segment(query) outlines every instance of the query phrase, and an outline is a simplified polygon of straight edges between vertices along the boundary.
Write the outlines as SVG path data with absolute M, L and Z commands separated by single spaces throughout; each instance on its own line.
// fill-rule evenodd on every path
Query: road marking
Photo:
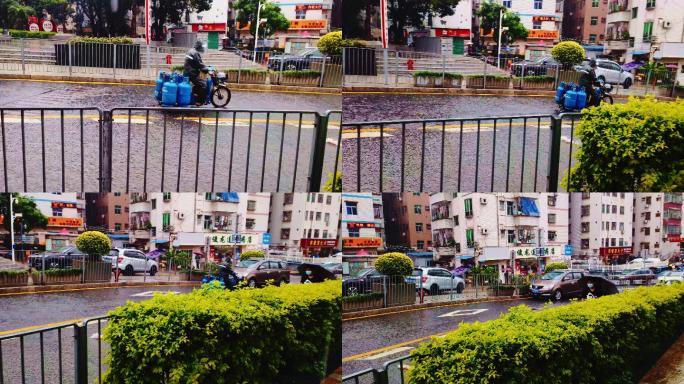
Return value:
M 375 360 L 383 358 L 389 356 L 404 352 L 414 349 L 414 347 L 399 347 L 394 349 L 390 350 L 374 355 L 359 359 L 360 360 Z
M 380 134 L 379 129 L 377 132 L 370 130 L 371 131 L 363 130 L 362 131 L 360 135 L 361 138 L 377 138 L 381 137 L 381 132 Z M 355 129 L 354 132 L 344 132 L 342 135 L 342 139 L 353 139 L 358 138 L 359 135 L 355 132 L 357 131 Z M 386 133 L 386 132 L 382 134 L 382 137 L 390 137 L 395 136 L 394 135 Z
M 5 331 L 0 331 L 0 336 L 4 336 L 13 334 L 18 333 L 27 332 L 39 329 L 46 328 L 50 328 L 82 322 L 88 318 L 76 318 L 78 319 L 64 320 L 66 321 L 55 322 L 44 324 L 19 328 Z
M 176 291 L 146 291 L 139 293 L 129 295 L 132 297 L 153 297 L 155 293 L 170 293 L 177 294 L 180 292 Z
M 413 344 L 417 344 L 428 339 L 448 334 L 448 333 L 457 329 L 453 329 L 451 330 L 415 339 L 408 341 L 395 344 L 380 348 L 367 352 L 345 357 L 343 357 L 342 361 L 343 363 L 356 360 L 364 359 L 364 358 L 395 349 Z
M 96 332 L 94 333 L 88 338 L 93 339 L 98 339 L 100 338 L 100 334 Z
M 94 287 L 82 288 L 60 289 L 43 291 L 31 292 L 22 292 L 4 293 L 0 293 L 0 296 L 25 295 L 32 294 L 54 293 L 69 292 L 84 291 L 88 290 L 111 289 L 117 289 L 124 288 L 122 289 L 134 288 L 157 287 L 189 286 L 200 286 L 199 282 L 195 283 L 189 282 L 179 282 L 172 284 L 154 284 L 136 285 L 124 286 L 126 285 L 118 286 Z
M 479 96 L 502 97 L 540 97 L 551 98 L 554 96 L 553 93 L 545 94 L 531 94 L 527 95 L 519 94 L 502 94 L 480 93 L 456 93 L 432 92 L 413 92 L 391 91 L 342 91 L 342 95 L 365 94 L 380 94 L 403 95 L 428 95 L 457 96 Z M 553 92 L 550 89 L 549 92 Z M 351 85 L 352 88 L 354 85 Z
M 467 309 L 463 310 L 456 310 L 437 316 L 441 318 L 444 317 L 468 316 L 471 316 L 479 314 L 484 312 L 488 310 L 489 309 Z

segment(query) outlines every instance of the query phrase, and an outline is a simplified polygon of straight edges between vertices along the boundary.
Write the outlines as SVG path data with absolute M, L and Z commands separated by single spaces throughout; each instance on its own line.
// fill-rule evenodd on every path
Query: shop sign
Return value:
M 347 228 L 350 229 L 354 229 L 371 228 L 375 228 L 377 224 L 373 223 L 351 222 L 348 222 L 347 224 Z
M 557 21 L 557 17 L 555 16 L 533 16 L 533 21 L 537 21 L 541 22 L 546 21 Z
M 259 236 L 255 234 L 241 234 L 211 234 L 207 235 L 207 241 L 210 245 L 217 246 L 226 245 L 224 246 L 245 245 L 255 245 L 259 243 Z
M 564 254 L 564 249 L 560 246 L 550 246 L 546 247 L 512 247 L 511 251 L 515 258 L 524 258 L 547 257 L 560 256 Z
M 531 29 L 533 30 L 528 30 L 528 39 L 558 39 L 559 37 L 559 32 L 556 30 L 537 30 Z
M 290 20 L 290 25 L 289 29 L 302 30 L 306 29 L 319 30 L 325 29 L 327 25 L 327 20 L 318 20 L 298 19 Z
M 64 202 L 58 202 L 54 201 L 51 203 L 51 207 L 54 208 L 77 208 L 77 207 L 76 203 Z
M 600 247 L 599 252 L 600 256 L 614 256 L 631 255 L 632 253 L 632 247 Z
M 336 247 L 337 243 L 337 239 L 301 239 L 300 244 L 302 248 L 332 248 Z
M 29 26 L 29 31 L 33 32 L 37 32 L 40 31 L 40 28 L 38 24 L 36 23 L 31 23 Z
M 227 26 L 223 23 L 211 23 L 209 24 L 192 24 L 192 31 L 195 32 L 208 32 L 212 31 L 217 32 L 225 32 Z
M 294 8 L 298 11 L 318 10 L 322 10 L 323 8 L 322 4 L 299 4 Z
M 48 218 L 48 226 L 59 227 L 83 227 L 83 218 L 75 218 L 63 217 L 53 216 Z
M 442 28 L 435 28 L 435 37 L 459 37 L 470 38 L 470 29 L 464 29 Z
M 343 239 L 343 248 L 379 248 L 382 244 L 382 239 L 378 237 L 347 237 Z
M 50 32 L 53 31 L 53 23 L 49 20 L 43 20 L 42 23 L 42 30 Z
M 684 237 L 681 235 L 668 235 L 667 240 L 669 242 L 677 243 L 678 242 L 684 242 Z

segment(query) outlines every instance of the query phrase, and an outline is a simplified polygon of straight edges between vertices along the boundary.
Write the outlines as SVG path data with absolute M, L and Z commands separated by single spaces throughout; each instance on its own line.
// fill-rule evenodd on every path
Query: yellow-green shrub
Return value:
M 136 303 L 131 302 L 111 312 L 109 325 L 105 331 L 105 338 L 111 345 L 110 366 L 105 379 L 106 383 L 284 383 L 320 382 L 325 373 L 341 366 L 341 281 L 330 281 L 325 283 L 293 285 L 232 291 L 218 290 L 206 290 L 180 295 L 159 295 L 150 300 Z
M 561 262 L 552 262 L 550 263 L 549 263 L 545 266 L 544 271 L 546 273 L 556 270 L 563 269 L 567 269 L 568 267 L 567 263 Z
M 664 287 L 644 287 L 618 294 L 537 311 L 525 306 L 515 307 L 499 319 L 482 323 L 462 324 L 459 329 L 443 337 L 422 345 L 413 352 L 413 368 L 410 374 L 410 382 L 415 384 L 432 383 L 451 383 L 455 384 L 476 383 L 486 384 L 503 383 L 509 384 L 586 383 L 614 384 L 635 383 L 660 355 L 684 330 L 684 285 Z
M 406 254 L 398 252 L 389 252 L 378 257 L 374 266 L 379 273 L 390 276 L 402 276 L 411 275 L 413 268 L 413 262 Z

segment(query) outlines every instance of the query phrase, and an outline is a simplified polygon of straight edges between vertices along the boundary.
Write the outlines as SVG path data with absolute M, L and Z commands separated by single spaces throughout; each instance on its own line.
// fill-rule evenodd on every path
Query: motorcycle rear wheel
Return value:
M 211 93 L 211 97 L 210 99 L 212 104 L 217 108 L 223 108 L 230 102 L 231 98 L 231 92 L 226 86 L 222 85 L 217 85 Z
M 611 95 L 610 95 L 607 94 L 602 97 L 602 101 L 609 104 L 613 104 L 613 99 Z

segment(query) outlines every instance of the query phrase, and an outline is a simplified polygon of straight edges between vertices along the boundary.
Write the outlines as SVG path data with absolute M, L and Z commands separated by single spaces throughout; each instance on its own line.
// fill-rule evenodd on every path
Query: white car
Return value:
M 131 276 L 138 272 L 147 272 L 150 276 L 154 276 L 157 272 L 159 268 L 157 262 L 149 258 L 142 252 L 135 249 L 113 248 L 107 256 L 103 256 L 103 261 L 112 263 L 112 269 L 119 269 L 121 273 L 127 276 Z
M 422 267 L 420 268 L 414 268 L 412 276 L 407 278 L 407 280 L 416 284 L 417 289 L 422 288 L 426 292 L 433 295 L 438 294 L 443 291 L 449 291 L 454 290 L 458 293 L 462 293 L 465 288 L 465 282 L 462 278 L 455 276 L 449 271 L 447 269 L 435 267 Z
M 674 283 L 684 283 L 684 271 L 664 271 L 659 274 L 656 281 L 660 284 L 665 284 L 670 285 Z
M 634 84 L 634 76 L 633 74 L 622 69 L 622 67 L 617 63 L 613 61 L 605 59 L 596 59 L 597 64 L 597 68 L 595 69 L 597 80 L 610 84 L 617 84 L 621 85 L 626 89 Z

